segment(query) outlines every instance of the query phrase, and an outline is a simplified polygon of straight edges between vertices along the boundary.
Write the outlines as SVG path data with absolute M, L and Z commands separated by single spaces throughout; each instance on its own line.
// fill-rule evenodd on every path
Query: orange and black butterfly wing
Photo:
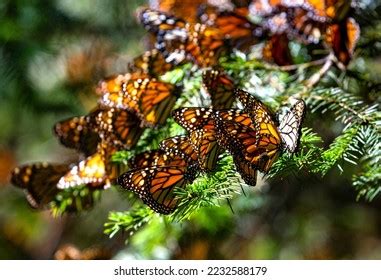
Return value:
M 150 151 L 143 152 L 138 154 L 132 158 L 128 160 L 128 167 L 131 169 L 135 169 L 148 167 L 150 166 L 161 165 L 161 162 L 157 163 L 156 162 L 158 158 L 161 158 L 167 154 L 161 150 L 148 150 Z M 165 162 L 166 161 L 162 162 L 165 163 Z
M 199 7 L 207 2 L 207 0 L 152 0 L 148 2 L 150 2 L 150 8 L 154 10 L 160 10 L 160 11 L 173 14 L 189 22 L 194 23 L 197 21 L 197 14 Z
M 127 110 L 113 108 L 103 109 L 89 115 L 89 119 L 91 119 L 93 124 L 93 128 L 100 136 L 103 140 L 113 145 L 118 148 L 125 149 L 130 149 L 134 147 L 137 143 L 144 130 L 145 129 L 140 127 L 141 122 L 139 118 L 134 113 Z
M 360 27 L 353 18 L 348 18 L 347 21 L 335 24 L 332 24 L 327 28 L 326 39 L 327 44 L 331 47 L 335 55 L 339 60 L 341 62 L 345 65 L 349 63 L 353 55 L 354 50 L 360 35 Z
M 262 36 L 263 32 L 262 28 L 255 24 L 250 21 L 247 16 L 247 11 L 243 13 L 243 8 L 239 10 L 222 12 L 218 14 L 214 22 L 214 26 L 220 30 L 220 31 L 227 40 L 231 46 L 238 49 L 242 51 L 247 51 L 252 46 L 257 43 Z
M 178 96 L 179 88 L 169 83 L 159 81 L 154 78 L 138 78 L 134 79 L 130 78 L 123 86 L 121 91 L 115 92 L 110 92 L 103 95 L 101 99 L 100 104 L 107 107 L 111 107 L 121 109 L 128 110 L 137 114 L 141 120 L 144 126 L 153 127 L 164 124 L 169 115 L 171 110 L 173 107 Z
M 96 91 L 98 95 L 102 96 L 105 94 L 112 92 L 117 92 L 122 91 L 123 85 L 126 81 L 126 77 L 123 75 L 115 75 L 104 79 L 98 82 L 98 84 L 96 88 Z
M 219 29 L 198 23 L 192 24 L 163 12 L 156 11 L 148 9 L 145 9 L 140 12 L 139 17 L 140 21 L 147 30 L 155 35 L 157 40 L 156 47 L 164 56 L 166 62 L 177 65 L 187 61 L 192 61 L 196 64 L 202 67 L 210 66 L 216 64 L 218 59 L 224 48 L 224 37 Z
M 242 159 L 246 157 L 250 159 L 250 154 L 257 149 L 257 134 L 254 128 L 251 123 L 251 120 L 247 114 L 240 110 L 236 109 L 230 110 L 224 110 L 216 111 L 215 115 L 216 123 L 217 140 L 220 145 L 224 148 L 228 150 L 232 155 L 239 155 Z M 250 125 L 245 125 L 248 123 Z
M 168 13 L 152 9 L 145 8 L 138 12 L 138 18 L 140 22 L 144 27 L 148 31 L 156 35 L 164 34 L 171 31 L 184 29 L 186 26 L 186 21 L 180 18 L 173 16 Z M 178 35 L 181 36 L 181 34 Z
M 219 155 L 222 151 L 217 142 L 215 135 L 216 135 L 213 115 L 214 113 L 213 109 L 194 107 L 196 108 L 181 108 L 173 111 L 172 115 L 175 120 L 189 132 L 189 139 L 198 157 L 201 169 L 207 171 L 211 171 L 215 168 L 217 161 Z
M 129 81 L 132 80 L 149 78 L 150 76 L 145 71 L 147 66 L 143 66 L 142 64 L 146 65 L 144 61 L 145 53 L 137 60 L 143 60 L 141 63 L 129 65 L 129 67 L 136 67 L 136 69 L 134 68 L 136 71 L 123 74 L 115 75 L 109 77 L 102 80 L 98 82 L 96 89 L 97 94 L 101 96 L 106 95 L 104 94 L 123 92 L 126 90 L 126 86 Z M 138 69 L 137 67 L 142 67 Z
M 160 76 L 164 74 L 168 71 L 172 70 L 173 66 L 172 64 L 166 62 L 164 57 L 161 52 L 155 49 L 151 49 L 153 50 L 147 51 L 141 55 L 133 59 L 133 61 L 127 66 L 130 72 L 146 74 L 152 77 L 156 77 Z
M 133 81 L 134 85 L 133 85 L 137 90 L 141 90 L 140 96 L 137 101 L 138 105 L 138 111 L 142 116 L 142 122 L 146 125 L 152 127 L 164 124 L 166 120 L 169 116 L 178 96 L 179 88 L 169 83 L 162 82 L 155 80 L 151 79 L 141 88 L 138 87 L 138 81 Z M 127 91 L 131 92 L 128 85 Z
M 351 5 L 353 1 L 337 0 L 327 0 L 323 1 L 315 0 L 305 0 L 305 3 L 304 7 L 309 7 L 313 15 L 315 20 L 324 21 L 332 21 L 330 20 L 340 21 L 344 19 L 348 14 L 351 9 Z
M 138 18 L 142 25 L 151 33 L 156 36 L 156 47 L 163 55 L 166 62 L 176 65 L 183 63 L 187 56 L 185 50 L 185 45 L 188 39 L 187 23 L 181 19 L 170 15 L 166 13 L 150 9 L 144 9 L 139 12 Z
M 98 144 L 100 140 L 98 134 L 92 131 L 88 122 L 85 116 L 76 117 L 67 119 L 56 123 L 53 128 L 55 134 L 58 138 L 61 144 L 69 148 L 75 149 L 82 152 L 86 155 L 90 155 L 94 153 Z
M 281 139 L 279 133 L 277 129 L 277 124 L 273 114 L 263 103 L 252 95 L 245 91 L 244 90 L 236 89 L 235 94 L 240 101 L 243 105 L 245 109 L 244 109 L 249 115 L 256 130 L 258 137 L 263 134 L 268 135 L 273 135 L 277 140 L 280 145 Z
M 233 158 L 239 158 L 240 160 L 244 160 L 254 168 L 255 167 L 258 171 L 267 172 L 278 155 L 279 147 L 276 143 L 275 138 L 271 135 L 260 135 L 259 138 L 255 127 L 251 122 L 251 118 L 245 113 L 239 110 L 223 110 L 216 112 L 216 119 L 217 137 L 219 144 L 230 152 L 233 156 Z
M 185 46 L 185 51 L 189 60 L 201 67 L 208 67 L 216 65 L 218 63 L 218 59 L 226 52 L 226 39 L 221 30 L 215 27 L 207 26 L 203 24 L 199 24 L 189 25 L 188 29 L 187 42 Z
M 174 188 L 184 188 L 186 185 L 194 180 L 194 176 L 189 176 L 187 173 L 187 167 L 179 166 L 154 166 L 156 167 L 151 167 L 134 170 L 125 173 L 120 176 L 117 181 L 123 188 L 132 191 L 139 195 L 143 202 L 153 210 L 162 214 L 170 214 L 177 208 L 178 200 L 174 193 Z
M 186 161 L 177 156 L 170 157 L 163 151 L 159 149 L 155 150 L 152 150 L 141 153 L 132 158 L 128 161 L 128 165 L 130 169 L 135 169 L 148 167 L 153 166 L 187 166 Z
M 62 164 L 35 163 L 21 166 L 14 169 L 11 175 L 11 183 L 16 186 L 22 188 L 26 194 L 26 197 L 31 207 L 36 208 L 43 208 L 56 197 L 59 191 L 57 184 L 61 177 L 65 175 L 70 169 L 68 165 Z
M 257 176 L 258 168 L 239 156 L 233 156 L 233 160 L 236 167 L 237 172 L 241 175 L 241 177 L 246 184 L 253 186 L 255 186 L 257 182 Z
M 176 136 L 174 137 L 168 138 L 164 140 L 160 143 L 160 149 L 164 151 L 170 158 L 179 157 L 187 162 L 188 165 L 194 167 L 193 169 L 196 173 L 198 169 L 198 156 L 190 140 L 187 136 Z
M 189 132 L 202 129 L 207 125 L 212 126 L 214 121 L 213 118 L 213 112 L 214 112 L 212 108 L 196 107 L 190 107 L 188 108 L 181 108 L 177 109 L 172 112 L 172 116 L 176 122 L 186 129 Z
M 285 33 L 277 35 L 279 34 L 277 34 L 270 37 L 268 41 L 267 41 L 263 50 L 263 56 L 265 60 L 269 61 L 281 66 L 294 64 L 293 63 L 292 58 L 289 47 L 289 40 L 286 34 Z
M 58 188 L 61 189 L 71 188 L 84 185 L 90 185 L 96 188 L 103 188 L 106 177 L 106 168 L 104 158 L 98 153 L 93 155 L 80 162 L 76 165 L 71 168 L 59 181 L 57 185 Z
M 235 98 L 233 91 L 235 86 L 233 80 L 225 73 L 220 69 L 213 69 L 207 70 L 203 73 L 202 79 L 203 85 L 206 91 L 211 97 L 212 105 L 214 109 L 226 109 L 230 108 L 234 102 Z
M 194 131 L 190 133 L 189 137 L 191 142 L 194 143 L 196 153 L 198 154 L 198 159 L 200 168 L 205 171 L 209 172 L 214 170 L 216 166 L 218 159 L 219 155 L 224 151 L 218 144 L 216 137 L 216 133 L 214 128 L 211 130 L 206 129 L 204 130 Z
M 110 185 L 112 180 L 116 178 L 117 169 L 113 166 L 109 160 L 112 155 L 116 150 L 114 146 L 106 142 L 101 141 L 97 148 L 97 152 L 87 158 L 71 168 L 59 181 L 57 185 L 58 188 L 61 189 L 71 188 L 83 185 L 87 185 L 93 188 L 108 188 Z

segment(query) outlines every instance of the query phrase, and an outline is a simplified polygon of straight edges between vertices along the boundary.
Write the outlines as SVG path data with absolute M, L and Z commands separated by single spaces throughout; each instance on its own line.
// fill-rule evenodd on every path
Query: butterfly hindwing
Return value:
M 61 189 L 71 188 L 83 185 L 87 185 L 96 188 L 107 188 L 111 185 L 111 180 L 115 179 L 116 175 L 116 167 L 114 167 L 110 161 L 111 156 L 115 151 L 115 147 L 103 141 L 98 145 L 96 153 L 88 157 L 72 167 L 65 175 L 61 177 L 57 185 L 58 188 Z
M 134 192 L 139 195 L 143 202 L 149 206 L 153 210 L 162 214 L 170 214 L 176 209 L 178 201 L 174 193 L 174 188 L 184 188 L 189 183 L 193 181 L 194 177 L 187 174 L 187 167 L 181 166 L 157 166 L 153 167 L 149 167 L 130 171 L 123 174 L 118 178 L 118 184 L 122 186 L 123 188 Z
M 158 149 L 156 150 L 152 150 L 144 152 L 141 153 L 135 156 L 128 161 L 128 165 L 130 169 L 136 169 L 154 166 L 187 166 L 186 161 L 181 158 L 177 156 L 173 156 L 171 157 L 167 155 L 165 151 Z
M 137 143 L 144 130 L 141 126 L 141 122 L 139 118 L 134 113 L 127 110 L 120 109 L 116 108 L 109 108 L 105 109 L 101 109 L 93 113 L 88 116 L 89 120 L 92 124 L 93 130 L 105 141 L 113 145 L 118 148 L 123 149 L 130 149 L 134 147 Z
M 298 100 L 291 108 L 289 112 L 284 116 L 280 123 L 279 128 L 280 135 L 282 139 L 282 147 L 291 153 L 293 153 L 296 151 L 298 147 L 300 136 L 301 124 L 304 118 L 305 112 L 305 104 L 303 100 Z

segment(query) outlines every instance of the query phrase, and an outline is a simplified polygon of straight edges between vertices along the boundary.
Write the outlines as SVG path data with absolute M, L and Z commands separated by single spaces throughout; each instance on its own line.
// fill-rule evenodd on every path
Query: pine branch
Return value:
M 206 174 L 199 177 L 190 185 L 183 189 L 179 189 L 175 190 L 175 194 L 177 195 L 180 202 L 177 209 L 175 211 L 170 217 L 172 220 L 179 221 L 190 218 L 192 214 L 196 212 L 200 208 L 216 206 L 221 200 L 225 202 L 227 200 L 232 198 L 234 193 L 238 194 L 243 186 L 246 185 L 235 170 L 233 161 L 231 156 L 224 156 L 219 162 L 216 171 L 211 174 Z
M 370 127 L 363 126 L 360 131 L 359 141 L 363 146 L 362 150 L 363 156 L 360 160 L 362 163 L 362 171 L 358 174 L 353 176 L 353 185 L 358 192 L 358 198 L 364 197 L 366 200 L 370 201 L 374 199 L 381 191 L 381 133 L 375 130 Z
M 300 170 L 311 171 L 316 166 L 316 162 L 320 162 L 323 149 L 318 147 L 322 142 L 322 138 L 315 133 L 309 128 L 303 128 L 300 142 L 300 146 L 299 151 L 295 154 L 285 153 L 284 152 L 274 164 L 267 175 L 270 179 L 276 176 L 284 177 L 293 174 L 296 176 Z
M 339 88 L 322 89 L 320 88 L 306 94 L 303 97 L 307 98 L 307 103 L 312 107 L 312 112 L 319 111 L 325 112 L 329 110 L 335 113 L 337 121 L 341 121 L 343 124 L 348 125 L 355 123 L 364 124 L 369 124 L 380 129 L 381 119 L 381 114 L 379 111 L 379 105 L 376 104 L 372 106 L 366 105 L 360 97 L 354 94 L 343 92 L 343 90 Z
M 105 223 L 104 228 L 104 233 L 108 235 L 111 238 L 120 232 L 126 232 L 131 236 L 138 230 L 149 222 L 153 217 L 158 215 L 147 207 L 137 207 L 128 211 L 122 212 L 115 212 L 113 211 L 109 213 L 108 220 L 109 222 Z
M 357 164 L 359 148 L 358 141 L 357 137 L 359 132 L 359 126 L 353 126 L 345 131 L 333 141 L 328 149 L 322 153 L 321 157 L 321 161 L 316 165 L 315 172 L 319 172 L 324 175 L 335 165 L 341 160 L 344 160 L 355 165 Z M 339 163 L 338 167 L 343 173 L 343 169 Z
M 59 216 L 65 213 L 69 213 L 73 212 L 76 213 L 91 209 L 96 203 L 100 200 L 102 191 L 100 190 L 94 190 L 89 187 L 83 185 L 75 188 L 71 188 L 65 189 L 59 192 L 49 206 L 53 216 Z

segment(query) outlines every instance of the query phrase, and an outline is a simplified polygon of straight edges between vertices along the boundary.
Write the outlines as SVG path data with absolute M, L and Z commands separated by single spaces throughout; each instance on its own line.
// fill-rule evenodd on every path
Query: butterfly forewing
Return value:
M 163 55 L 167 63 L 178 64 L 190 61 L 202 67 L 204 67 L 216 64 L 219 57 L 223 52 L 224 48 L 224 37 L 220 30 L 216 28 L 207 26 L 199 23 L 192 24 L 163 12 L 147 9 L 140 11 L 139 17 L 140 21 L 147 30 L 155 35 L 157 40 L 156 47 Z
M 283 148 L 287 150 L 291 153 L 293 153 L 297 150 L 299 142 L 300 136 L 301 125 L 304 118 L 305 112 L 305 104 L 303 100 L 298 100 L 295 105 L 291 107 L 290 111 L 285 115 L 281 121 L 279 126 L 279 130 L 282 140 L 282 144 Z
M 100 140 L 98 134 L 91 130 L 90 124 L 88 122 L 85 116 L 80 116 L 78 117 L 70 118 L 56 123 L 53 128 L 55 136 L 59 139 L 60 143 L 66 147 L 78 150 L 86 155 L 90 155 L 94 153 L 98 144 Z
M 211 97 L 212 105 L 214 109 L 227 109 L 231 107 L 235 99 L 234 92 L 233 94 L 234 87 L 234 83 L 232 79 L 225 73 L 220 69 L 213 69 L 207 70 L 203 73 L 203 85 L 206 91 Z
M 120 109 L 116 108 L 108 108 L 99 110 L 89 115 L 89 120 L 90 118 L 93 125 L 93 130 L 98 133 L 103 140 L 113 145 L 118 148 L 123 149 L 130 149 L 134 147 L 137 143 L 144 130 L 141 126 L 141 122 L 139 118 L 134 113 L 127 110 Z
M 14 169 L 11 175 L 11 182 L 16 186 L 21 188 L 25 191 L 28 202 L 34 208 L 43 208 L 47 206 L 47 204 L 53 200 L 59 191 L 57 184 L 61 177 L 65 175 L 70 169 L 69 165 L 63 164 L 34 163 L 21 166 Z
M 71 188 L 83 185 L 88 185 L 94 188 L 106 188 L 110 186 L 111 182 L 116 176 L 116 167 L 112 166 L 109 160 L 112 154 L 116 151 L 114 147 L 106 142 L 102 142 L 98 145 L 96 153 L 75 165 L 60 179 L 57 185 L 59 189 Z

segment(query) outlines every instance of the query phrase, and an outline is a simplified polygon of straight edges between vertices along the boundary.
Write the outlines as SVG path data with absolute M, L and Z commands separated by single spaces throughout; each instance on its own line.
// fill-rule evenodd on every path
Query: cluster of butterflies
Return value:
M 334 53 L 341 65 L 347 65 L 352 57 L 360 32 L 359 26 L 351 16 L 354 11 L 355 5 L 354 1 L 334 0 L 185 0 L 155 0 L 150 2 L 150 7 L 140 10 L 139 19 L 146 29 L 155 36 L 155 46 L 163 54 L 165 61 L 171 64 L 180 64 L 188 60 L 202 67 L 216 65 L 220 56 L 229 52 L 234 49 L 246 52 L 254 45 L 260 42 L 265 42 L 262 53 L 264 58 L 279 65 L 293 64 L 289 48 L 289 40 L 295 40 L 305 44 L 320 44 L 329 49 Z
M 157 51 L 151 51 L 143 54 L 135 59 L 129 64 L 130 72 L 123 75 L 117 75 L 99 82 L 96 92 L 100 96 L 97 105 L 89 114 L 71 118 L 56 123 L 53 129 L 61 144 L 68 148 L 79 151 L 83 160 L 69 164 L 35 163 L 23 165 L 14 169 L 11 178 L 11 182 L 25 191 L 28 202 L 34 208 L 44 208 L 64 189 L 86 185 L 91 190 L 104 189 L 108 188 L 120 173 L 119 167 L 111 163 L 111 156 L 116 152 L 122 150 L 130 150 L 134 148 L 146 128 L 156 128 L 165 123 L 179 95 L 181 88 L 169 83 L 163 82 L 156 77 L 166 69 L 159 67 L 155 73 L 155 63 L 159 64 L 162 58 Z M 83 201 L 91 206 L 92 201 Z M 67 210 L 76 211 L 76 207 Z
M 359 35 L 359 27 L 352 17 L 353 9 L 352 1 L 332 0 L 181 0 L 150 0 L 150 8 L 142 8 L 138 13 L 138 17 L 143 26 L 153 35 L 154 47 L 131 61 L 128 66 L 128 73 L 111 77 L 99 82 L 96 91 L 99 97 L 97 106 L 87 115 L 71 118 L 57 123 L 54 127 L 54 132 L 63 146 L 79 151 L 83 158 L 78 162 L 67 164 L 34 163 L 18 167 L 12 173 L 12 183 L 25 190 L 30 205 L 35 208 L 44 208 L 64 189 L 85 185 L 91 190 L 104 189 L 116 181 L 125 189 L 135 192 L 154 211 L 164 214 L 172 213 L 179 204 L 173 190 L 179 187 L 183 188 L 193 181 L 200 172 L 212 172 L 221 156 L 225 151 L 232 156 L 237 170 L 246 183 L 255 186 L 258 172 L 267 173 L 282 151 L 293 153 L 297 150 L 305 108 L 303 100 L 296 100 L 285 116 L 278 121 L 272 112 L 261 102 L 252 95 L 238 88 L 233 81 L 218 65 L 219 57 L 236 49 L 245 52 L 259 42 L 264 41 L 263 58 L 281 65 L 292 63 L 288 46 L 291 39 L 308 44 L 322 44 L 331 49 L 341 63 L 345 65 L 350 61 Z M 188 62 L 207 69 L 203 73 L 203 86 L 211 101 L 211 108 L 182 108 L 172 111 L 182 90 L 181 86 L 162 81 L 160 77 L 177 65 Z M 142 153 L 129 161 L 129 171 L 121 175 L 121 171 L 111 163 L 111 156 L 117 151 L 134 149 L 145 129 L 159 128 L 172 115 L 174 119 L 187 130 L 188 135 L 172 137 L 161 142 L 159 149 Z M 244 109 L 232 109 L 237 98 Z
M 176 122 L 186 129 L 187 135 L 177 136 L 163 140 L 160 144 L 160 149 L 140 153 L 128 162 L 130 170 L 120 176 L 117 181 L 122 187 L 139 195 L 143 202 L 156 212 L 164 214 L 170 214 L 175 210 L 178 204 L 178 200 L 174 192 L 175 188 L 184 188 L 193 181 L 200 172 L 212 172 L 215 168 L 221 154 L 226 151 L 232 156 L 237 170 L 245 182 L 255 187 L 258 171 L 267 173 L 281 152 L 285 150 L 293 154 L 297 149 L 300 136 L 300 131 L 305 112 L 305 104 L 301 99 L 296 101 L 279 123 L 272 112 L 260 101 L 246 91 L 234 87 L 233 81 L 221 70 L 216 69 L 206 71 L 203 76 L 203 85 L 212 98 L 212 108 L 196 107 L 180 108 L 172 111 L 172 116 Z M 231 106 L 237 98 L 243 105 L 245 109 L 232 109 Z

